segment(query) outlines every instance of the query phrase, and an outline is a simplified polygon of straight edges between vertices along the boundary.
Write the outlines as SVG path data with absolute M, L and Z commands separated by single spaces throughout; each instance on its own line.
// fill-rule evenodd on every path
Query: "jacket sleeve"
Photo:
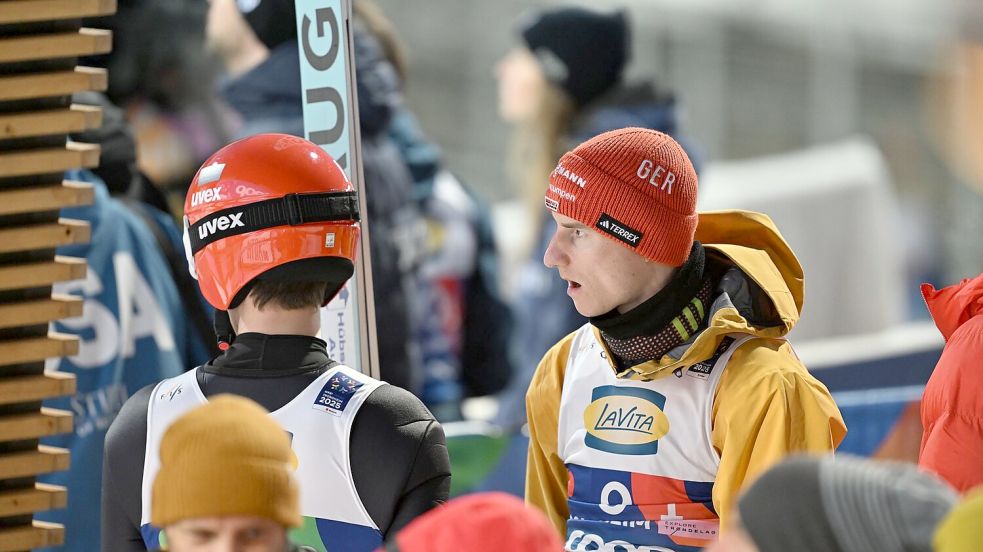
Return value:
M 558 418 L 564 373 L 573 336 L 568 336 L 548 351 L 538 366 L 526 396 L 527 419 L 530 439 L 526 478 L 526 501 L 544 512 L 562 536 L 566 536 L 566 522 L 569 516 L 567 497 L 568 472 L 558 453 Z
M 762 473 L 788 455 L 796 452 L 831 453 L 845 437 L 846 428 L 839 411 L 825 386 L 809 374 L 794 354 L 788 342 L 753 339 L 736 351 L 721 377 L 712 409 L 712 443 L 721 458 L 713 491 L 713 504 L 721 520 L 721 528 L 727 528 L 726 519 L 741 489 Z
M 139 391 L 128 399 L 107 432 L 104 448 L 101 508 L 101 549 L 105 552 L 145 552 L 146 548 L 140 531 L 142 508 L 142 486 L 146 441 L 148 404 L 155 385 L 151 384 Z

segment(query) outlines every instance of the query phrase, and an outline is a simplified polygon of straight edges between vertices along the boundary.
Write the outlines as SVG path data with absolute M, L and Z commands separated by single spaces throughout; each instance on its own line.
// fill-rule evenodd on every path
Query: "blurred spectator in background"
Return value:
M 47 401 L 49 406 L 73 411 L 75 417 L 73 434 L 48 439 L 47 444 L 68 448 L 72 455 L 71 469 L 44 477 L 44 481 L 69 487 L 71 491 L 67 509 L 38 514 L 37 518 L 66 524 L 66 540 L 74 550 L 97 550 L 99 546 L 100 495 L 104 440 L 109 427 L 130 395 L 165 378 L 177 376 L 187 368 L 207 361 L 209 357 L 206 345 L 188 313 L 197 306 L 187 304 L 175 281 L 157 236 L 148 226 L 148 217 L 155 224 L 166 224 L 168 217 L 148 205 L 130 206 L 110 196 L 105 184 L 89 170 L 67 172 L 66 179 L 92 183 L 96 191 L 93 205 L 62 209 L 62 216 L 86 221 L 91 225 L 92 238 L 87 244 L 58 247 L 58 254 L 85 258 L 88 267 L 86 279 L 55 285 L 53 291 L 84 297 L 83 316 L 58 321 L 53 324 L 53 330 L 79 336 L 80 346 L 78 355 L 53 360 L 49 368 L 76 374 L 77 388 L 75 396 Z
M 167 262 L 171 275 L 180 294 L 193 338 L 189 345 L 192 352 L 185 366 L 191 366 L 202 363 L 218 353 L 212 322 L 212 311 L 198 290 L 197 284 L 188 272 L 181 234 L 169 209 L 166 194 L 139 169 L 137 161 L 137 148 L 131 127 L 125 119 L 125 114 L 103 94 L 95 92 L 81 92 L 73 95 L 73 102 L 101 107 L 103 115 L 103 125 L 97 129 L 71 135 L 72 140 L 99 144 L 101 148 L 100 165 L 91 171 L 105 182 L 109 195 L 119 200 L 143 221 L 155 238 L 159 251 Z
M 939 523 L 955 504 L 957 495 L 947 484 L 911 465 L 893 462 L 879 462 L 846 456 L 790 458 L 766 472 L 742 494 L 731 517 L 732 523 L 723 531 L 721 539 L 707 550 L 715 552 L 931 552 L 933 536 Z
M 563 549 L 563 544 L 556 532 L 542 513 L 525 505 L 522 500 L 508 494 L 496 493 L 478 493 L 455 499 L 421 516 L 401 531 L 376 552 L 488 552 L 504 550 L 522 552 L 558 552 Z
M 626 12 L 604 13 L 578 8 L 553 8 L 521 19 L 517 44 L 496 66 L 500 117 L 516 127 L 508 164 L 526 209 L 528 238 L 523 246 L 528 252 L 527 260 L 521 264 L 513 286 L 513 338 L 510 348 L 515 374 L 502 398 L 497 422 L 507 428 L 516 428 L 524 424 L 524 395 L 536 366 L 548 348 L 585 322 L 566 295 L 566 283 L 554 272 L 544 267 L 542 261 L 554 225 L 542 206 L 549 175 L 563 152 L 596 135 L 613 129 L 633 126 L 658 130 L 679 138 L 679 115 L 674 97 L 650 83 L 627 84 L 622 81 L 623 71 L 631 56 L 629 23 Z M 699 169 L 699 157 L 692 147 L 686 148 Z
M 213 82 L 219 65 L 212 57 L 201 55 L 204 36 L 204 24 L 207 4 L 199 0 L 119 0 L 116 15 L 86 20 L 86 25 L 113 30 L 114 48 L 110 54 L 82 60 L 85 64 L 108 68 L 109 79 L 108 97 L 124 110 L 137 138 L 140 169 L 172 199 L 173 211 L 178 214 L 187 184 L 202 161 L 227 140 L 232 118 L 213 94 Z
M 979 123 L 983 114 L 983 7 L 973 2 L 964 2 L 955 16 L 960 22 L 960 32 L 953 42 L 946 45 L 943 57 L 934 64 L 934 72 L 928 80 L 924 119 L 928 142 L 949 173 L 926 185 L 931 191 L 932 200 L 939 203 L 934 213 L 936 228 L 942 235 L 945 253 L 943 281 L 953 281 L 978 271 L 983 263 L 983 240 L 977 239 L 983 233 L 983 128 Z
M 412 348 L 411 299 L 424 231 L 420 217 L 411 199 L 412 179 L 397 148 L 389 137 L 390 122 L 394 111 L 401 101 L 397 76 L 372 36 L 359 25 L 353 25 L 363 176 L 369 213 L 362 213 L 370 222 L 370 248 L 380 368 L 382 380 L 419 394 L 423 378 L 418 356 Z M 220 57 L 228 74 L 220 89 L 221 97 L 242 117 L 242 125 L 235 134 L 240 137 L 266 132 L 280 132 L 304 137 L 303 103 L 294 0 L 267 0 L 259 1 L 215 0 L 210 2 L 206 28 L 206 47 Z
M 152 485 L 153 524 L 164 528 L 170 552 L 294 552 L 302 550 L 288 542 L 287 529 L 301 526 L 299 490 L 293 474 L 297 464 L 288 435 L 265 409 L 249 399 L 233 395 L 220 395 L 178 418 L 167 430 L 160 443 L 160 466 Z
M 413 197 L 426 223 L 423 257 L 413 305 L 416 309 L 414 333 L 424 367 L 422 399 L 442 422 L 460 417 L 460 402 L 463 397 L 487 395 L 500 391 L 505 385 L 511 373 L 507 350 L 510 327 L 509 310 L 499 293 L 498 260 L 488 209 L 458 178 L 443 166 L 439 147 L 427 138 L 417 119 L 401 102 L 394 111 L 389 134 L 399 148 L 414 180 Z M 357 23 L 370 31 L 378 40 L 387 59 L 396 71 L 400 82 L 406 83 L 407 70 L 405 52 L 392 24 L 375 3 L 369 0 L 358 0 L 353 6 Z
M 971 279 L 967 279 L 958 284 L 937 290 L 930 284 L 922 284 L 922 291 L 928 310 L 946 341 L 942 354 L 926 386 L 921 405 L 921 418 L 924 431 L 919 456 L 919 466 L 938 474 L 962 493 L 983 483 L 983 274 Z
M 983 487 L 979 487 L 974 491 L 970 492 L 950 511 L 940 524 L 933 540 L 933 552 L 978 552 L 983 542 L 983 493 Z
M 48 368 L 76 374 L 78 391 L 70 398 L 49 400 L 46 405 L 75 412 L 74 434 L 48 439 L 47 444 L 68 448 L 72 454 L 71 470 L 44 476 L 46 482 L 68 486 L 72 490 L 67 509 L 40 513 L 37 518 L 65 524 L 69 546 L 76 550 L 98 550 L 103 442 L 108 428 L 127 398 L 142 387 L 183 372 L 187 367 L 206 362 L 215 351 L 210 314 L 187 271 L 180 234 L 159 190 L 137 170 L 136 144 L 123 112 L 102 94 L 92 92 L 73 95 L 73 103 L 100 106 L 104 122 L 100 128 L 70 135 L 72 139 L 101 146 L 100 166 L 92 170 L 70 171 L 65 178 L 91 183 L 95 189 L 94 205 L 63 209 L 62 216 L 87 221 L 93 230 L 89 244 L 60 247 L 57 254 L 85 258 L 89 267 L 85 280 L 56 284 L 53 291 L 81 296 L 84 300 L 83 316 L 54 322 L 53 330 L 78 336 L 81 341 L 78 355 L 52 360 Z

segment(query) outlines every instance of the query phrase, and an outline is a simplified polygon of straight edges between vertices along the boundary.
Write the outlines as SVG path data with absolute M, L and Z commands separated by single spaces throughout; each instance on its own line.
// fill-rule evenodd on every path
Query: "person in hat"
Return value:
M 880 462 L 855 457 L 826 455 L 789 458 L 766 472 L 743 493 L 737 502 L 730 529 L 707 552 L 931 552 L 933 537 L 940 522 L 956 502 L 957 494 L 945 482 L 910 465 L 899 462 Z
M 447 500 L 449 489 L 449 461 L 441 427 L 420 401 L 406 390 L 372 379 L 330 358 L 326 342 L 318 338 L 321 324 L 320 308 L 340 292 L 353 273 L 360 232 L 358 204 L 353 187 L 338 164 L 319 147 L 304 139 L 282 134 L 262 134 L 236 141 L 215 153 L 203 165 L 191 183 L 185 203 L 185 245 L 190 267 L 205 298 L 216 310 L 216 331 L 224 353 L 201 367 L 143 389 L 128 400 L 108 432 L 104 460 L 102 547 L 107 551 L 154 549 L 159 546 L 159 527 L 154 524 L 149 488 L 154 479 L 161 436 L 174 419 L 219 393 L 241 394 L 261 404 L 290 433 L 299 462 L 296 476 L 301 486 L 300 507 L 305 520 L 299 543 L 339 551 L 367 551 L 420 514 Z
M 528 221 L 523 225 L 526 235 L 516 240 L 520 266 L 511 283 L 513 291 L 512 310 L 514 322 L 509 351 L 515 371 L 507 389 L 499 396 L 502 405 L 494 421 L 507 430 L 517 431 L 525 423 L 524 396 L 537 362 L 552 345 L 585 322 L 566 296 L 566 283 L 541 263 L 552 233 L 553 221 L 541 207 L 548 176 L 564 152 L 603 132 L 625 127 L 643 127 L 664 132 L 681 142 L 699 169 L 698 148 L 685 139 L 681 111 L 673 94 L 656 82 L 625 79 L 624 72 L 631 59 L 631 21 L 626 11 L 605 11 L 565 6 L 531 12 L 518 21 L 514 47 L 495 65 L 499 117 L 513 127 L 507 167 Z
M 256 402 L 234 395 L 219 395 L 179 417 L 165 432 L 160 444 L 159 468 L 152 487 L 153 524 L 164 529 L 169 552 L 294 552 L 300 549 L 288 541 L 287 530 L 300 526 L 299 490 L 293 475 L 296 463 L 288 435 Z
M 392 118 L 403 102 L 398 77 L 373 35 L 355 18 L 350 24 L 356 88 L 350 95 L 358 98 L 359 154 L 367 206 L 365 216 L 371 220 L 370 247 L 381 379 L 421 396 L 424 370 L 414 342 L 415 327 L 429 322 L 430 308 L 425 293 L 412 293 L 419 280 L 419 267 L 425 224 L 413 200 L 413 179 L 394 141 L 389 136 Z M 223 101 L 240 117 L 242 124 L 233 135 L 238 138 L 272 132 L 309 138 L 310 127 L 305 132 L 304 109 L 306 97 L 301 77 L 302 49 L 299 43 L 316 36 L 321 24 L 312 24 L 309 37 L 298 37 L 295 0 L 210 0 L 205 27 L 205 48 L 219 57 L 226 72 L 218 92 Z M 339 29 L 346 29 L 342 13 L 336 13 Z M 340 53 L 335 63 L 344 63 Z
M 845 436 L 844 422 L 826 387 L 807 372 L 784 337 L 798 320 L 803 294 L 803 270 L 768 216 L 747 211 L 696 214 L 697 176 L 687 155 L 676 141 L 664 133 L 640 128 L 625 128 L 601 134 L 564 155 L 550 176 L 544 202 L 556 224 L 543 260 L 567 283 L 567 295 L 588 322 L 553 346 L 540 362 L 526 397 L 530 440 L 525 498 L 545 511 L 566 540 L 567 550 L 588 550 L 621 545 L 661 547 L 677 551 L 699 550 L 717 538 L 720 524 L 742 485 L 793 451 L 831 452 Z

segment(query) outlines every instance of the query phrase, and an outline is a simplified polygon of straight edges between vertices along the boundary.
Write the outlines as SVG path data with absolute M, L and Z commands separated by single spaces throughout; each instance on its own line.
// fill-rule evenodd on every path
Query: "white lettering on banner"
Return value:
M 349 181 L 354 181 L 352 171 L 357 153 L 353 129 L 358 126 L 351 100 L 354 95 L 354 88 L 350 76 L 355 74 L 354 68 L 349 66 L 351 59 L 351 40 L 345 20 L 350 14 L 348 4 L 340 0 L 296 0 L 296 25 L 299 30 L 297 39 L 300 52 L 300 73 L 303 92 L 303 111 L 305 136 L 326 151 L 343 171 Z M 330 356 L 359 371 L 370 373 L 375 369 L 369 365 L 361 366 L 369 358 L 361 359 L 360 332 L 369 328 L 360 318 L 368 313 L 360 310 L 361 291 L 354 278 L 345 285 L 343 292 L 321 311 L 323 337 L 334 351 Z M 325 236 L 325 248 L 331 248 L 330 240 Z M 368 255 L 369 251 L 360 249 L 362 255 Z M 339 310 L 344 313 L 336 317 Z
M 144 338 L 153 338 L 159 351 L 169 351 L 175 349 L 175 342 L 168 322 L 164 317 L 155 294 L 139 270 L 130 252 L 121 251 L 114 254 L 113 261 L 120 320 L 96 297 L 103 292 L 103 284 L 96 270 L 88 270 L 85 281 L 76 281 L 56 284 L 53 289 L 58 293 L 81 293 L 84 299 L 82 316 L 59 320 L 57 324 L 80 338 L 78 354 L 68 358 L 79 369 L 90 369 L 99 367 L 122 355 L 125 359 L 135 355 L 135 341 Z
M 199 232 L 199 239 L 204 239 L 213 234 L 219 231 L 224 231 L 233 228 L 245 226 L 241 219 L 244 213 L 240 212 L 227 215 L 223 215 L 215 219 L 207 221 L 198 228 Z
M 570 201 L 576 201 L 576 195 L 561 189 L 552 184 L 549 184 L 549 191 L 555 194 L 561 198 Z
M 70 407 L 75 415 L 74 420 L 75 434 L 79 437 L 84 437 L 95 431 L 105 431 L 113 421 L 127 399 L 128 395 L 125 385 L 121 383 L 114 383 L 87 393 L 79 393 L 73 396 L 69 400 Z
M 652 161 L 645 159 L 640 164 L 635 174 L 642 180 L 648 180 L 648 183 L 656 187 L 670 195 L 672 194 L 672 186 L 676 179 L 676 175 L 661 165 L 655 165 Z
M 103 292 L 102 282 L 97 272 L 91 268 L 87 271 L 85 280 L 79 280 L 53 285 L 53 292 L 68 294 L 81 294 L 84 298 L 82 316 L 60 320 L 55 323 L 79 337 L 79 353 L 69 358 L 77 368 L 89 369 L 101 366 L 116 358 L 119 352 L 120 334 L 120 327 L 112 312 L 100 302 L 94 298 Z
M 301 20 L 301 43 L 305 60 L 310 67 L 319 72 L 325 72 L 333 67 L 341 50 L 340 45 L 342 37 L 337 16 L 334 9 L 327 7 L 315 9 L 314 13 L 316 25 L 306 13 Z M 347 169 L 347 151 L 338 155 L 326 146 L 333 146 L 344 136 L 346 117 L 345 106 L 342 94 L 336 86 L 323 86 L 305 90 L 305 103 L 309 105 L 323 103 L 329 105 L 334 116 L 322 120 L 334 120 L 333 126 L 327 130 L 308 131 L 308 140 L 325 148 L 342 168 Z M 321 39 L 329 38 L 327 51 L 321 55 L 315 52 L 313 46 L 312 26 L 316 26 L 316 38 Z M 348 148 L 347 143 L 341 147 Z M 326 37 L 326 30 L 330 33 Z
M 192 205 L 193 207 L 198 205 L 212 202 L 222 200 L 221 188 L 212 188 L 195 192 L 192 196 Z
M 163 351 L 174 350 L 175 344 L 169 322 L 164 318 L 154 293 L 140 272 L 132 256 L 127 252 L 117 252 L 113 257 L 117 285 L 120 326 L 123 330 L 122 351 L 124 358 L 133 357 L 135 350 L 135 341 L 140 338 L 152 336 L 158 348 Z

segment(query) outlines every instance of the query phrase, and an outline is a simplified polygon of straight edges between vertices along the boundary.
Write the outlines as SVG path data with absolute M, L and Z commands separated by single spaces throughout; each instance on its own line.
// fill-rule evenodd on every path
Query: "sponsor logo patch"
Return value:
M 643 237 L 643 234 L 618 221 L 609 215 L 602 213 L 598 221 L 595 226 L 602 231 L 632 247 L 637 247 L 640 241 Z
M 245 226 L 241 219 L 244 213 L 241 212 L 228 215 L 223 215 L 214 219 L 207 221 L 198 228 L 199 238 L 203 240 L 208 237 L 218 232 Z
M 669 432 L 669 421 L 664 412 L 666 397 L 652 390 L 632 387 L 601 386 L 594 389 L 592 393 L 592 401 L 584 411 L 583 419 L 586 430 L 585 443 L 588 447 L 610 453 L 628 455 L 652 455 L 658 453 L 658 440 Z
M 705 361 L 689 367 L 686 372 L 686 375 L 704 380 L 707 380 L 713 368 L 713 364 Z
M 205 167 L 200 170 L 197 185 L 200 186 L 218 181 L 221 177 L 224 171 L 226 165 L 223 163 L 214 163 Z
M 218 201 L 223 199 L 220 186 L 219 187 L 196 191 L 192 196 L 192 201 L 191 203 L 192 207 L 202 204 Z
M 585 179 L 572 171 L 563 167 L 562 165 L 559 165 L 554 169 L 553 174 L 562 177 L 581 188 L 585 188 L 587 183 Z
M 701 539 L 710 541 L 714 540 L 718 537 L 719 529 L 719 520 L 690 520 L 680 519 L 676 520 L 669 519 L 657 521 L 659 534 L 680 537 L 686 537 L 696 539 Z
M 721 357 L 728 349 L 735 340 L 728 336 L 723 338 L 711 358 L 691 366 L 686 371 L 686 375 L 703 380 L 707 380 L 713 371 L 714 367 Z
M 552 184 L 549 184 L 549 191 L 557 196 L 561 199 L 567 200 L 572 202 L 576 200 L 576 195 L 566 191 Z
M 337 416 L 341 415 L 351 398 L 363 384 L 341 373 L 335 373 L 328 381 L 320 391 L 312 407 L 315 409 L 321 410 Z
M 559 204 L 557 200 L 547 197 L 545 200 L 545 204 L 547 208 L 555 212 L 558 211 Z
M 165 400 L 172 401 L 174 398 L 182 393 L 183 388 L 181 384 L 178 384 L 165 391 L 160 395 L 160 400 Z

